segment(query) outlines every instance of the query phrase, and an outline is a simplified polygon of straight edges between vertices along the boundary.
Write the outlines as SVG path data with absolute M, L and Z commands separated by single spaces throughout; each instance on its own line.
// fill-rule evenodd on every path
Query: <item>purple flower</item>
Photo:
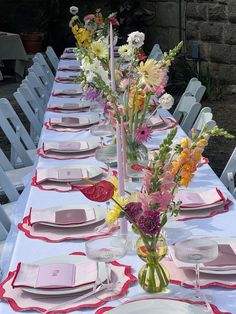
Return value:
M 159 232 L 161 227 L 160 226 L 160 215 L 159 211 L 152 210 L 148 210 L 144 212 L 139 216 L 137 223 L 138 228 L 143 232 L 150 235 L 153 235 Z
M 124 209 L 127 214 L 127 218 L 131 223 L 136 222 L 136 221 L 143 211 L 142 210 L 142 206 L 141 202 L 131 202 L 127 204 Z
M 96 101 L 101 101 L 101 95 L 99 91 L 95 89 L 90 88 L 90 90 L 89 88 L 86 92 L 86 97 L 89 99 L 87 100 Z

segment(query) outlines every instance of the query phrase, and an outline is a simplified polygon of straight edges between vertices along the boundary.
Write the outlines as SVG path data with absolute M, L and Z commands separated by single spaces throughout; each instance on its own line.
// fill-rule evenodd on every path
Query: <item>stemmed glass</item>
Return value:
M 127 237 L 122 235 L 115 235 L 111 236 L 98 237 L 97 239 L 88 240 L 85 244 L 87 258 L 97 261 L 97 274 L 99 274 L 99 262 L 105 262 L 106 268 L 107 279 L 107 283 L 102 283 L 103 287 L 105 284 L 105 289 L 109 292 L 111 300 L 117 293 L 120 293 L 120 289 L 119 284 L 111 270 L 110 263 L 123 257 L 127 254 L 129 242 Z M 98 277 L 95 284 L 95 290 L 100 281 Z
M 200 289 L 199 271 L 201 263 L 206 263 L 212 261 L 216 259 L 218 255 L 218 246 L 217 242 L 211 239 L 207 238 L 199 237 L 201 238 L 193 238 L 185 240 L 178 242 L 175 246 L 175 255 L 177 259 L 183 262 L 195 264 L 195 275 L 196 279 L 195 284 L 195 292 L 190 294 L 185 297 L 188 299 L 194 301 L 212 302 L 213 298 L 208 295 L 203 295 Z
M 110 125 L 100 124 L 98 125 L 96 125 L 90 128 L 90 131 L 91 135 L 98 136 L 100 136 L 101 143 L 101 147 L 105 146 L 104 145 L 104 137 L 107 136 L 113 136 L 115 134 L 114 130 Z
M 97 160 L 105 163 L 108 169 L 107 177 L 108 176 L 109 178 L 111 174 L 110 165 L 111 167 L 111 163 L 113 163 L 117 161 L 117 154 L 116 145 L 114 144 L 99 148 L 98 148 L 95 153 L 95 157 Z

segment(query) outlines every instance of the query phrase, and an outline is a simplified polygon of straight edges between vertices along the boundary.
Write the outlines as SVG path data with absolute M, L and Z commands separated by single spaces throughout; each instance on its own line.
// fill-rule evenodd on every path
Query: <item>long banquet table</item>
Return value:
M 229 237 L 236 237 L 236 205 L 231 195 L 212 170 L 208 164 L 205 164 L 198 169 L 196 174 L 189 187 L 199 188 L 212 187 L 219 187 L 223 193 L 229 197 L 233 202 L 229 212 L 217 215 L 211 218 L 168 223 L 167 229 L 169 241 L 177 241 L 191 235 L 195 235 Z M 15 243 L 13 254 L 4 257 L 4 263 L 3 267 L 6 277 L 9 265 L 9 270 L 14 270 L 19 262 L 31 263 L 36 260 L 46 258 L 51 256 L 64 255 L 72 252 L 79 251 L 85 252 L 84 241 L 68 241 L 56 243 L 51 243 L 40 240 L 27 238 L 21 231 L 17 232 L 14 227 L 12 232 L 9 236 L 8 245 Z M 14 218 L 16 223 L 20 221 L 29 211 L 30 207 L 38 209 L 57 205 L 90 203 L 81 193 L 76 191 L 65 193 L 61 193 L 53 191 L 44 191 L 30 185 L 30 179 L 27 187 L 17 203 L 15 210 Z M 212 287 L 203 291 L 214 296 L 216 305 L 223 311 L 228 311 L 232 313 L 236 313 L 236 290 L 217 287 Z M 77 133 L 62 132 L 60 133 L 48 130 L 43 126 L 39 145 L 45 140 L 71 140 L 88 139 L 99 140 L 91 135 L 89 131 L 84 131 Z M 61 160 L 45 159 L 39 156 L 35 162 L 35 167 L 49 167 L 69 165 L 96 165 L 105 167 L 103 163 L 97 161 L 94 157 L 77 160 Z M 124 298 L 108 303 L 111 305 L 117 305 L 125 301 L 146 295 L 137 283 L 130 287 L 128 294 Z M 129 252 L 125 257 L 119 261 L 124 264 L 132 265 L 133 274 L 136 276 L 143 263 L 133 252 Z M 177 285 L 169 284 L 170 293 L 163 296 L 182 297 L 187 294 L 189 290 Z M 157 131 L 153 134 L 153 138 L 148 142 L 148 147 L 152 148 L 158 146 L 162 138 L 167 134 L 169 130 L 164 131 Z M 0 305 L 0 313 L 5 314 L 15 313 L 7 303 L 3 302 Z M 55 82 L 52 89 L 75 88 L 79 86 L 76 84 L 67 85 Z M 46 111 L 45 114 L 45 122 L 51 117 L 57 117 L 62 114 Z M 65 61 L 60 60 L 59 66 L 69 65 L 75 65 L 77 61 Z M 75 72 L 58 72 L 56 76 L 74 75 Z M 178 126 L 177 138 L 185 136 L 183 130 Z M 51 96 L 49 102 L 62 101 L 62 98 Z M 97 309 L 85 309 L 81 312 L 88 313 L 94 313 Z M 161 116 L 171 116 L 168 112 L 164 110 L 160 110 Z M 79 114 L 67 114 L 67 116 L 79 116 L 87 113 L 81 113 Z M 71 101 L 71 99 L 63 98 L 63 101 Z M 31 310 L 26 313 L 36 313 Z M 81 311 L 75 311 L 76 314 Z

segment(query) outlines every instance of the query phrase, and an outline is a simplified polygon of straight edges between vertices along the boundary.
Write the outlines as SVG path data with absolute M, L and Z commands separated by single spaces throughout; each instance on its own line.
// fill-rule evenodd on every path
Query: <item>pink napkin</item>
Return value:
M 55 81 L 59 83 L 70 84 L 76 84 L 77 82 L 75 81 L 76 77 L 77 76 L 67 76 L 65 77 L 57 77 L 56 76 Z
M 215 188 L 207 190 L 198 192 L 192 191 L 187 191 L 181 190 L 177 193 L 175 197 L 175 201 L 182 201 L 181 208 L 196 208 L 208 205 L 216 204 L 224 201 L 225 199 L 223 195 L 219 189 Z
M 236 269 L 236 243 L 232 243 L 234 244 L 219 244 L 218 247 L 218 257 L 213 261 L 206 263 L 204 263 L 204 268 L 215 269 L 226 269 L 224 268 L 231 269 Z
M 63 117 L 61 118 L 50 118 L 49 120 L 49 124 L 52 126 L 72 127 L 79 127 L 81 126 L 90 124 L 91 121 L 90 118 L 86 117 L 82 117 L 78 118 L 74 117 Z
M 58 67 L 58 69 L 56 70 L 61 71 L 74 71 L 79 72 L 80 70 L 80 66 L 70 65 L 71 66 L 67 65 L 69 66 Z
M 149 119 L 149 125 L 155 127 L 155 126 L 159 126 L 165 124 L 165 122 L 161 116 L 157 115 L 154 116 Z
M 48 181 L 65 182 L 69 182 L 78 181 L 84 178 L 88 178 L 89 177 L 89 173 L 87 169 L 85 168 L 38 168 L 36 172 L 36 180 L 37 184 L 44 183 L 42 182 Z
M 61 55 L 60 59 L 65 60 L 76 60 L 76 55 L 73 53 L 69 53 L 65 52 Z
M 74 49 L 76 49 L 76 47 L 67 47 L 69 48 L 65 48 L 63 53 L 74 53 Z
M 83 209 L 71 209 L 61 210 L 55 211 L 55 212 L 50 209 L 42 210 L 32 210 L 31 208 L 30 215 L 30 222 L 29 220 L 30 225 L 33 225 L 47 223 L 64 226 L 81 224 L 86 222 L 95 220 L 96 217 L 95 212 L 93 208 L 89 208 L 85 210 Z
M 63 102 L 61 103 L 56 103 L 50 104 L 48 105 L 48 109 L 55 109 L 70 110 L 77 110 L 87 108 L 91 105 L 85 103 L 79 102 L 69 102 L 63 103 Z
M 77 97 L 83 93 L 82 89 L 80 88 L 76 88 L 78 89 L 56 89 L 52 91 L 52 95 L 54 96 L 63 97 L 71 98 L 69 97 Z
M 50 152 L 80 152 L 85 151 L 89 149 L 89 143 L 85 141 L 71 142 L 58 142 L 48 141 L 43 143 L 43 149 L 45 153 Z
M 25 287 L 45 289 L 56 289 L 71 288 L 76 287 L 95 282 L 97 274 L 96 266 L 96 262 L 92 261 L 87 261 L 78 265 L 67 263 L 56 263 L 39 265 L 33 264 L 29 264 L 19 263 L 17 267 L 16 273 L 12 283 L 13 288 Z

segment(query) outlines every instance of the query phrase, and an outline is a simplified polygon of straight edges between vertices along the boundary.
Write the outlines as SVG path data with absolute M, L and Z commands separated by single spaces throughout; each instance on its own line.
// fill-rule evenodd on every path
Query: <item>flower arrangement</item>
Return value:
M 115 27 L 119 26 L 119 22 L 116 18 L 116 14 L 114 13 L 110 14 L 107 18 L 104 18 L 102 14 L 100 9 L 97 9 L 94 14 L 89 14 L 83 17 L 83 23 L 77 14 L 79 10 L 76 6 L 70 7 L 70 12 L 73 16 L 70 21 L 69 25 L 75 37 L 77 44 L 78 48 L 89 48 L 90 44 L 102 38 L 106 38 L 108 35 L 109 23 L 112 23 Z M 94 47 L 93 49 L 101 49 L 101 42 L 96 45 L 100 45 L 98 48 Z M 106 51 L 103 48 L 102 51 Z M 108 49 L 107 52 L 108 54 Z

